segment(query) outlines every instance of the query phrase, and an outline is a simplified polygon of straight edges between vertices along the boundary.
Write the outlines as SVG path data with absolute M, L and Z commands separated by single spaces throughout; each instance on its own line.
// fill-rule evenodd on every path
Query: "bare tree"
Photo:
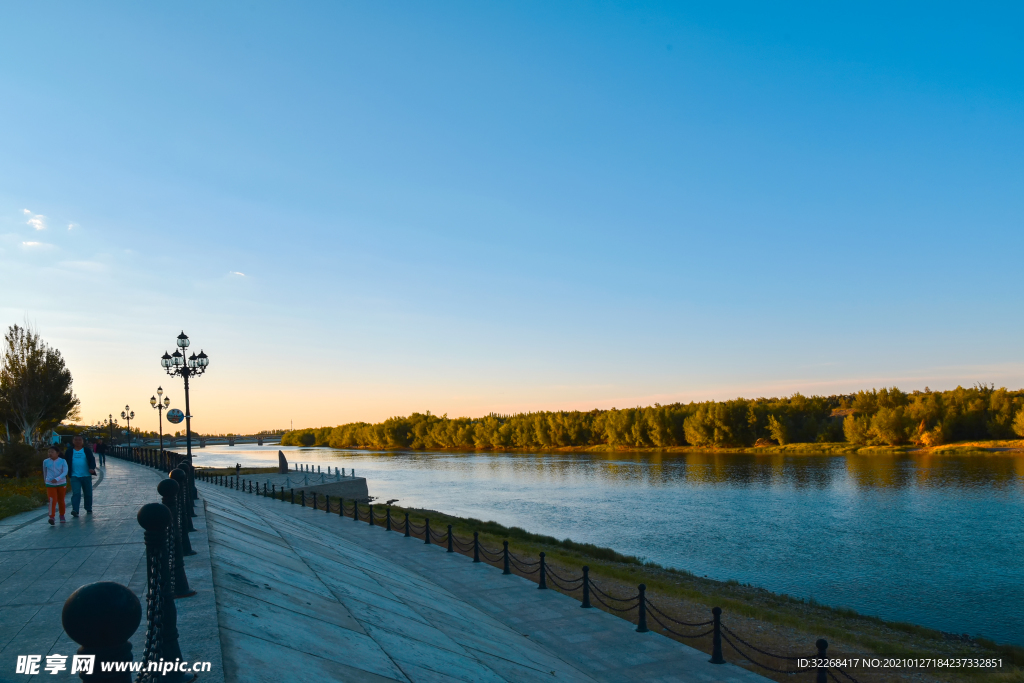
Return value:
M 78 417 L 79 400 L 72 391 L 72 377 L 59 351 L 47 345 L 36 332 L 29 328 L 12 325 L 5 334 L 2 363 L 0 363 L 0 422 L 4 427 L 6 440 L 11 443 L 14 434 L 20 433 L 22 442 L 29 444 L 39 441 L 41 433 L 53 428 L 64 419 Z

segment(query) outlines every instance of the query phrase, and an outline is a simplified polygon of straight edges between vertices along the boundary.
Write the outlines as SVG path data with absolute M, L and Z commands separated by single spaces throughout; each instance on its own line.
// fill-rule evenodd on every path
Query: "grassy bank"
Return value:
M 37 508 L 46 503 L 47 497 L 42 476 L 36 477 L 6 478 L 0 479 L 0 519 L 11 516 Z
M 393 519 L 400 520 L 406 511 L 415 525 L 429 517 L 432 530 L 443 532 L 449 523 L 459 539 L 471 539 L 474 531 L 480 532 L 481 543 L 493 551 L 500 550 L 503 540 L 508 540 L 512 554 L 534 561 L 542 550 L 550 567 L 565 578 L 580 576 L 582 566 L 589 565 L 591 578 L 607 593 L 620 596 L 636 595 L 638 584 L 645 583 L 649 599 L 669 616 L 682 621 L 703 622 L 711 618 L 711 607 L 723 608 L 722 622 L 747 642 L 765 651 L 794 656 L 813 656 L 815 640 L 824 636 L 829 642 L 828 656 L 885 656 L 1003 658 L 1003 669 L 903 669 L 879 670 L 851 669 L 850 674 L 863 683 L 903 680 L 965 681 L 1024 682 L 1024 648 L 998 645 L 983 639 L 949 634 L 912 624 L 893 622 L 859 614 L 848 609 L 830 607 L 734 582 L 721 582 L 664 567 L 597 546 L 533 534 L 522 529 L 478 520 L 455 517 L 435 511 L 392 507 Z M 755 666 L 725 645 L 726 660 L 776 680 L 810 680 L 814 673 L 776 674 Z M 754 654 L 760 662 L 782 670 L 791 665 L 787 661 Z M 710 653 L 711 637 L 681 641 Z M 636 609 L 620 616 L 636 622 Z M 705 629 L 680 628 L 683 633 L 697 633 Z M 649 619 L 651 630 L 664 631 Z M 569 593 L 580 599 L 580 590 Z

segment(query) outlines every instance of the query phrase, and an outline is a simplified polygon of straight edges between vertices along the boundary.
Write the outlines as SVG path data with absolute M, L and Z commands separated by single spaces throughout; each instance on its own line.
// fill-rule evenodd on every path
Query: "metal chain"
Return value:
M 789 671 L 771 667 L 758 662 L 742 651 L 723 633 L 720 637 L 726 642 L 738 653 L 753 664 L 764 669 L 777 673 L 789 675 L 812 670 L 810 667 L 803 668 L 799 668 Z
M 721 625 L 722 629 L 726 631 L 744 645 L 756 651 L 761 654 L 775 658 L 791 661 L 795 661 L 801 658 L 800 657 L 780 655 L 762 650 L 745 641 L 733 631 L 723 624 Z
M 693 623 L 680 621 L 666 614 L 648 599 L 647 602 L 648 607 L 660 614 L 666 619 L 683 626 L 697 627 L 709 625 L 713 623 L 713 620 L 702 622 Z
M 680 638 L 695 639 L 703 637 L 712 634 L 715 630 L 712 628 L 702 633 L 693 635 L 683 634 L 673 630 L 660 621 L 655 614 L 652 613 L 648 615 L 660 626 L 666 631 Z
M 147 629 L 146 640 L 142 657 L 143 667 L 150 661 L 155 661 L 160 658 L 162 646 L 162 623 L 163 613 L 162 570 L 163 560 L 162 553 L 159 552 L 149 558 L 147 565 Z M 136 679 L 138 683 L 143 683 L 152 679 L 150 672 L 143 670 Z

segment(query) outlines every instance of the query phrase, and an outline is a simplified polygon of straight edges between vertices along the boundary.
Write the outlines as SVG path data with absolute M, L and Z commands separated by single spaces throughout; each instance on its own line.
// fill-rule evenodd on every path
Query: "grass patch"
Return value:
M 15 515 L 37 508 L 46 503 L 47 499 L 44 482 L 42 476 L 36 477 L 8 478 L 0 479 L 0 519 Z

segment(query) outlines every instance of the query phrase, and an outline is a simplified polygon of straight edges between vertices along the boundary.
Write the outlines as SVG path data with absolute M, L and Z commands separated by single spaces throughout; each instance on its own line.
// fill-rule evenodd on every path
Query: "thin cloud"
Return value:
M 49 244 L 36 241 L 23 241 L 21 243 L 22 247 L 29 248 L 48 248 L 53 246 Z
M 75 223 L 69 223 L 67 227 L 69 231 L 79 227 L 79 224 Z
M 45 221 L 46 217 L 44 215 L 34 214 L 28 209 L 23 209 L 23 214 L 24 214 L 30 217 L 26 222 L 26 224 L 32 227 L 36 230 L 42 230 L 46 228 Z
M 232 275 L 243 277 L 245 277 L 245 274 L 241 272 L 237 271 L 230 271 L 229 274 Z

